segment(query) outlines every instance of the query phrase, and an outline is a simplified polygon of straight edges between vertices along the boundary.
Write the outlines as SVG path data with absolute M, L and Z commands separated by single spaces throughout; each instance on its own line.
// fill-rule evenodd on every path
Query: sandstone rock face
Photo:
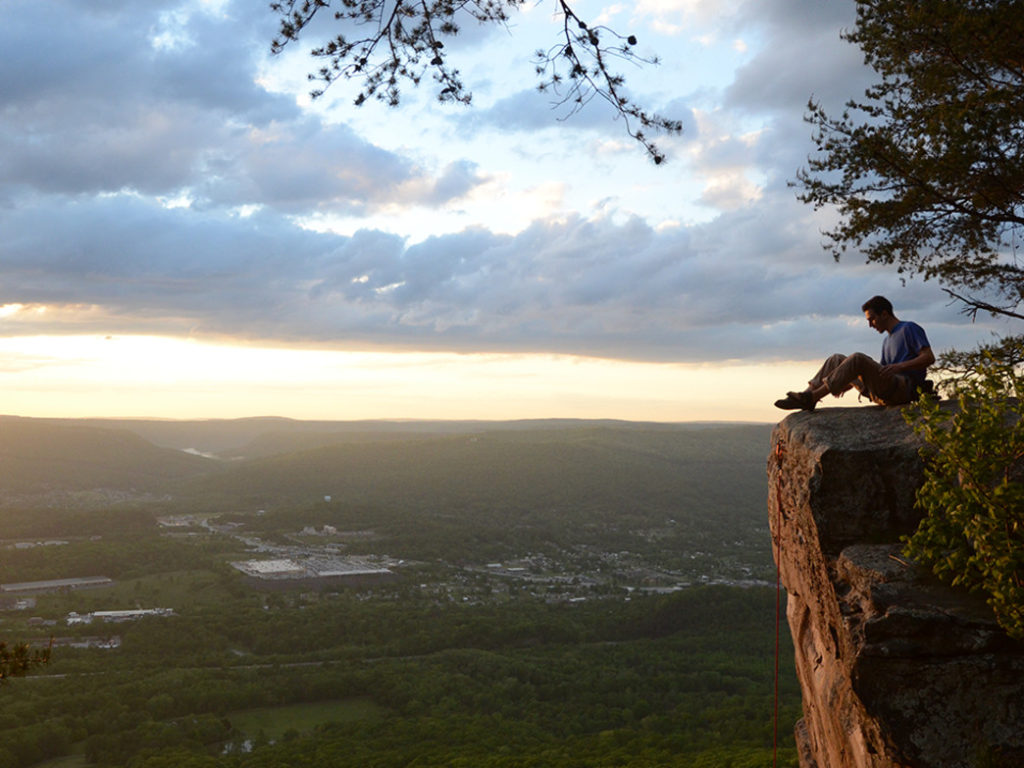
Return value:
M 768 465 L 770 522 L 783 584 L 787 591 L 787 615 L 795 646 L 797 671 L 803 695 L 804 718 L 796 728 L 802 768 L 1024 768 L 1024 643 L 1010 641 L 980 598 L 941 585 L 900 555 L 899 535 L 912 532 L 921 518 L 913 505 L 922 470 L 918 441 L 897 408 L 827 408 L 790 415 L 774 430 Z

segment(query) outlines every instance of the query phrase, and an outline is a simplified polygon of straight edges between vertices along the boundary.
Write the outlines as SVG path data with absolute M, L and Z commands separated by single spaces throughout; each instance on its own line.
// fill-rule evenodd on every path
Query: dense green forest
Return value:
M 382 604 L 347 594 L 311 603 L 286 599 L 266 610 L 243 598 L 241 606 L 210 601 L 186 616 L 146 619 L 124 628 L 120 652 L 62 649 L 45 673 L 10 683 L 2 692 L 0 765 L 21 766 L 79 749 L 85 760 L 104 766 L 194 764 L 181 753 L 195 755 L 195 765 L 605 765 L 767 765 L 772 739 L 772 595 L 770 590 L 703 587 L 666 596 L 569 606 L 546 606 L 531 601 L 466 607 L 411 600 Z M 244 731 L 245 711 L 258 707 L 280 707 L 286 726 L 291 704 L 319 702 L 323 720 L 304 730 L 289 726 L 274 732 Z M 786 728 L 797 718 L 798 697 L 785 647 L 781 719 Z M 342 722 L 334 721 L 334 709 L 347 705 Z
M 33 593 L 29 608 L 1 595 L 0 640 L 56 643 L 50 665 L 0 687 L 0 767 L 180 766 L 769 766 L 772 758 L 776 604 L 764 507 L 765 427 L 566 424 L 493 429 L 451 424 L 434 430 L 298 430 L 220 439 L 236 455 L 255 443 L 254 458 L 217 462 L 156 445 L 120 426 L 44 424 L 48 433 L 71 425 L 107 446 L 82 459 L 116 464 L 118 441 L 136 458 L 110 486 L 86 487 L 65 445 L 55 460 L 33 442 L 38 467 L 49 467 L 47 487 L 4 496 L 0 584 L 98 575 L 113 579 L 107 587 Z M 303 554 L 388 557 L 392 579 L 348 585 L 303 580 L 260 583 L 232 567 L 232 561 Z M 800 708 L 787 634 L 782 636 L 779 765 L 796 765 L 791 730 Z M 70 614 L 159 607 L 174 613 L 118 623 L 67 623 Z M 168 449 L 186 457 L 172 483 L 144 463 Z M 0 439 L 0 454 L 18 452 L 17 443 Z

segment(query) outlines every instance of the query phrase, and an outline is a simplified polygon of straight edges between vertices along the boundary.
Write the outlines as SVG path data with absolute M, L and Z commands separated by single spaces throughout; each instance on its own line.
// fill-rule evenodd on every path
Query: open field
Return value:
M 267 740 L 279 740 L 289 731 L 295 731 L 301 734 L 311 732 L 316 726 L 329 723 L 348 723 L 378 720 L 383 716 L 380 708 L 367 698 L 295 704 L 273 707 L 263 707 L 229 712 L 226 716 L 245 738 L 257 739 L 261 733 Z

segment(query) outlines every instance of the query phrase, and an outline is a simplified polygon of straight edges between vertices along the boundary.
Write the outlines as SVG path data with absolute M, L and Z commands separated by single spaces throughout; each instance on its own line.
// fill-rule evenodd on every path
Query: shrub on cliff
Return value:
M 942 410 L 936 401 L 923 401 L 907 418 L 927 442 L 925 480 L 918 493 L 918 504 L 926 515 L 916 532 L 906 539 L 906 553 L 931 568 L 941 579 L 983 592 L 1001 624 L 1012 637 L 1024 638 L 1024 418 L 1024 375 L 1012 360 L 988 350 L 979 353 L 971 369 L 946 387 L 958 406 L 954 411 Z

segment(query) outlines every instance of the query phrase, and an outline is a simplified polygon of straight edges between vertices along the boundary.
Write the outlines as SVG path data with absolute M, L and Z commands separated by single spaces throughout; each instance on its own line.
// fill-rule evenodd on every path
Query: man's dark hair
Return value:
M 882 296 L 877 295 L 866 301 L 862 306 L 862 312 L 872 311 L 876 314 L 882 314 L 886 312 L 894 315 L 893 306 L 889 300 Z

